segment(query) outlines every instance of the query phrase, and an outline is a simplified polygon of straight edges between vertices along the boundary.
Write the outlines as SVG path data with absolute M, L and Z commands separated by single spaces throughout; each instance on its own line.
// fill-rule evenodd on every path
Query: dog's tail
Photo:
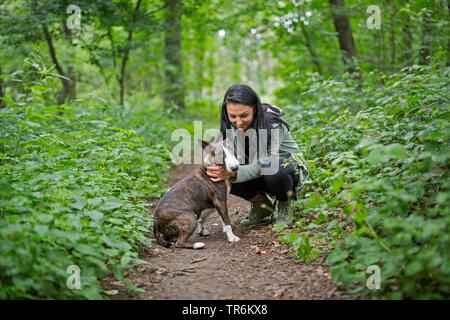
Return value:
M 158 243 L 165 247 L 170 247 L 170 243 L 167 241 L 166 241 L 164 236 L 161 232 L 159 228 L 159 224 L 156 222 L 154 222 L 154 228 L 153 226 L 154 235 L 156 238 L 157 239 Z
M 158 222 L 154 222 L 153 231 L 158 243 L 165 247 L 169 247 L 172 245 L 165 238 L 163 233 L 160 230 Z M 205 246 L 205 244 L 201 242 L 197 242 L 193 244 L 185 242 L 181 244 L 177 241 L 177 242 L 174 247 L 178 247 L 197 250 L 198 249 L 203 249 Z

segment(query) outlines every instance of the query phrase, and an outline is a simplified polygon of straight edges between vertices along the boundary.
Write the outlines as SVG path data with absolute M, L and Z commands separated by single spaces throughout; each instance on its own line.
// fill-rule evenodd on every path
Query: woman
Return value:
M 230 193 L 252 202 L 252 206 L 248 217 L 241 221 L 241 225 L 249 227 L 272 222 L 272 203 L 267 194 L 275 197 L 278 203 L 278 211 L 276 215 L 276 224 L 282 223 L 288 225 L 292 224 L 292 212 L 291 198 L 296 199 L 298 190 L 303 186 L 304 180 L 308 177 L 309 172 L 296 143 L 292 138 L 289 129 L 289 125 L 282 119 L 283 111 L 276 107 L 261 103 L 259 97 L 251 87 L 244 85 L 233 85 L 226 91 L 222 105 L 220 132 L 224 139 L 227 135 L 233 141 L 241 164 L 238 170 L 232 173 L 227 172 L 223 167 L 214 165 L 207 167 L 207 173 L 212 182 L 216 182 L 228 179 L 232 182 Z

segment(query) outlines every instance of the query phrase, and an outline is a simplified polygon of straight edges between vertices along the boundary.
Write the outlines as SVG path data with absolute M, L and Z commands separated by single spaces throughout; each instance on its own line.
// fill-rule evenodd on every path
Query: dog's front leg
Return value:
M 232 230 L 231 225 L 226 225 L 226 224 L 222 222 L 223 226 L 223 232 L 226 233 L 228 241 L 231 242 L 237 242 L 241 239 L 240 238 L 233 234 Z
M 223 232 L 226 233 L 228 241 L 231 242 L 237 242 L 241 239 L 240 238 L 233 234 L 232 229 L 230 222 L 230 220 L 228 214 L 228 210 L 226 202 L 224 204 L 216 206 L 216 208 L 221 218 L 223 228 Z

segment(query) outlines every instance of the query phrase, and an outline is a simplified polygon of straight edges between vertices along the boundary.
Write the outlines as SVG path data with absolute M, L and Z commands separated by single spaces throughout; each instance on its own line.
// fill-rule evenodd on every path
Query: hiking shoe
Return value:
M 288 226 L 292 224 L 293 222 L 293 217 L 292 219 L 293 213 L 293 209 L 291 203 L 291 201 L 287 201 L 287 202 L 282 204 L 278 203 L 278 213 L 277 215 L 275 224 L 284 224 Z
M 270 223 L 272 220 L 271 218 L 265 219 L 267 217 L 272 215 L 272 207 L 273 205 L 271 201 L 264 192 L 256 203 L 252 203 L 251 209 L 249 214 L 247 218 L 243 219 L 240 223 L 241 226 L 251 227 Z

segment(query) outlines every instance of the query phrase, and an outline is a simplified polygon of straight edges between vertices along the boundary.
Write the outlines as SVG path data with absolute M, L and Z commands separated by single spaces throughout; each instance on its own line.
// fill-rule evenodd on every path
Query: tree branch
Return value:
M 149 12 L 146 13 L 142 16 L 146 16 L 144 17 L 151 15 L 164 9 L 167 7 L 167 3 L 164 4 L 164 5 L 159 8 Z
M 67 76 L 66 75 L 59 62 L 56 56 L 55 48 L 54 48 L 52 39 L 48 29 L 45 23 L 42 23 L 42 27 L 45 38 L 47 42 L 52 60 L 59 74 L 63 76 Z

